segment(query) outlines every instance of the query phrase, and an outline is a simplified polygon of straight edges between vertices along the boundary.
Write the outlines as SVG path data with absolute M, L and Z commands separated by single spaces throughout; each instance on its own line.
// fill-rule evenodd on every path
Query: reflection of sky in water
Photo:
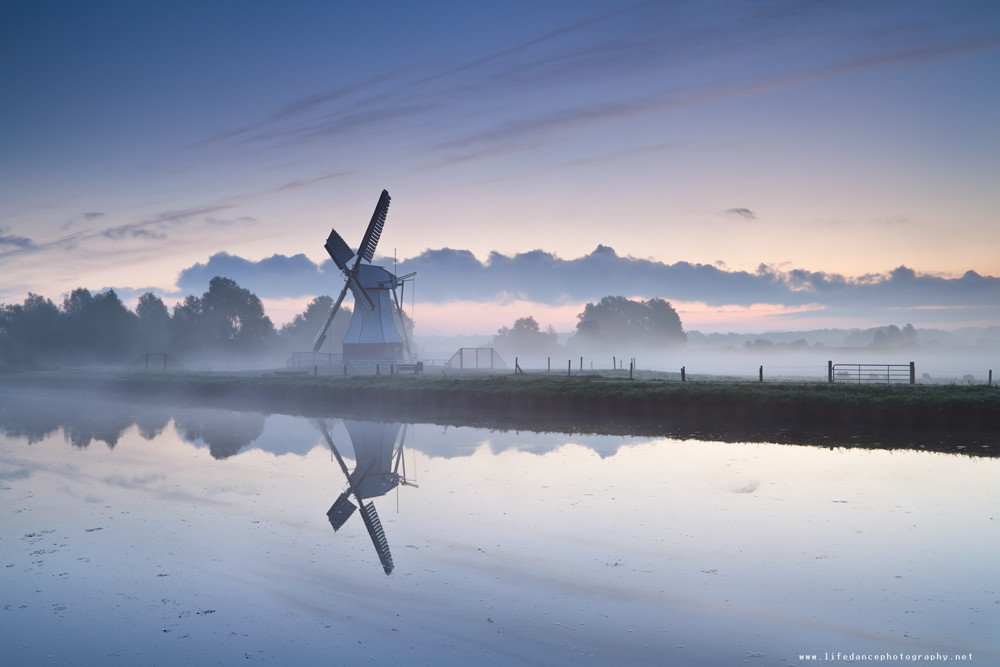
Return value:
M 72 447 L 58 430 L 41 437 L 0 436 L 3 609 L 0 650 L 15 664 L 84 662 L 131 664 L 264 660 L 298 664 L 334 664 L 371 659 L 376 664 L 562 663 L 605 664 L 797 664 L 800 652 L 975 653 L 977 665 L 996 661 L 995 630 L 1000 624 L 1000 590 L 996 583 L 998 461 L 913 452 L 849 451 L 806 447 L 502 432 L 412 424 L 406 431 L 406 475 L 420 487 L 401 487 L 374 499 L 396 564 L 391 576 L 384 575 L 360 517 L 352 517 L 336 534 L 324 514 L 347 484 L 315 424 L 302 417 L 227 415 L 229 421 L 177 414 L 163 429 L 124 428 L 112 449 L 98 442 Z M 234 433 L 254 418 L 254 442 L 226 458 L 215 458 L 205 441 L 185 442 L 177 433 Z M 355 455 L 343 423 L 325 421 L 350 467 Z

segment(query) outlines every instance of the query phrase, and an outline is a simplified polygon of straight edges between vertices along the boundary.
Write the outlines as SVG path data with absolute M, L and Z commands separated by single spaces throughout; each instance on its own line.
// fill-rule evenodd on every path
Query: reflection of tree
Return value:
M 60 428 L 62 424 L 62 412 L 58 405 L 38 394 L 29 393 L 16 395 L 3 394 L 0 398 L 0 431 L 11 436 L 26 438 L 30 445 L 40 441 Z
M 141 415 L 147 423 L 165 425 L 169 419 L 163 408 L 139 408 L 118 402 L 83 399 L 57 393 L 28 392 L 23 394 L 3 396 L 0 402 L 0 428 L 3 432 L 28 438 L 29 442 L 37 442 L 62 428 L 67 441 L 77 447 L 87 447 L 94 441 L 104 442 L 110 447 L 114 447 L 127 429 L 136 423 L 137 415 Z
M 186 441 L 193 442 L 199 439 L 209 445 L 212 456 L 217 459 L 224 459 L 234 455 L 258 438 L 263 433 L 266 417 L 259 413 L 225 411 L 209 409 L 191 409 L 179 413 L 175 419 L 175 424 L 179 434 Z
M 149 410 L 142 411 L 136 415 L 136 422 L 140 435 L 147 440 L 152 440 L 157 437 L 163 432 L 170 420 L 169 412 L 163 409 L 154 411 Z
M 0 394 L 0 432 L 10 435 L 24 437 L 31 443 L 38 442 L 61 429 L 67 441 L 77 447 L 87 447 L 94 441 L 103 442 L 113 448 L 129 428 L 138 424 L 141 436 L 150 439 L 161 433 L 171 419 L 171 409 L 163 406 L 139 405 L 118 401 L 108 401 L 57 392 L 28 391 L 15 394 Z
M 117 410 L 113 410 L 106 414 L 99 414 L 95 411 L 79 413 L 75 415 L 75 419 L 68 419 L 63 423 L 64 437 L 76 447 L 87 447 L 93 441 L 102 441 L 112 448 L 116 445 L 124 433 L 134 422 L 132 415 L 122 414 Z
M 266 417 L 259 413 L 247 413 L 214 409 L 187 409 L 156 405 L 135 404 L 124 401 L 93 399 L 70 394 L 30 391 L 16 394 L 0 393 L 0 433 L 26 438 L 31 443 L 40 441 L 61 429 L 67 441 L 76 447 L 87 447 L 94 441 L 104 442 L 110 447 L 115 447 L 126 431 L 134 425 L 144 439 L 150 440 L 158 436 L 174 418 L 179 437 L 188 442 L 202 441 L 209 446 L 213 457 L 223 459 L 233 455 L 258 438 L 263 433 Z

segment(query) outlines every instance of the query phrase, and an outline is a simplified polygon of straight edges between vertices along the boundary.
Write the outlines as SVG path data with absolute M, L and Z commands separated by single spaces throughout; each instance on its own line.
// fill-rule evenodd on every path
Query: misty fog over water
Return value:
M 801 654 L 847 651 L 887 654 L 972 654 L 982 664 L 1000 660 L 993 638 L 1000 619 L 994 563 L 999 541 L 994 510 L 1000 500 L 997 459 L 910 451 L 873 451 L 737 442 L 500 431 L 421 424 L 376 423 L 117 401 L 75 396 L 0 394 L 0 552 L 3 602 L 2 653 L 16 664 L 148 664 L 266 662 L 326 665 L 370 660 L 378 664 L 799 664 Z M 366 503 L 378 520 L 378 531 L 361 518 Z

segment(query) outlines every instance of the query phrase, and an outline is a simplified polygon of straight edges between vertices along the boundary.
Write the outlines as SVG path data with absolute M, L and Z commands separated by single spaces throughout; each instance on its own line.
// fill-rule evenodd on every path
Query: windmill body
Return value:
M 346 282 L 324 325 L 314 340 L 314 352 L 319 352 L 326 338 L 326 333 L 348 290 L 353 293 L 355 304 L 350 324 L 343 340 L 343 357 L 345 362 L 371 361 L 376 362 L 409 362 L 410 352 L 403 316 L 396 291 L 410 275 L 400 278 L 382 267 L 371 264 L 378 241 L 384 226 L 390 200 L 388 192 L 383 190 L 370 222 L 356 254 L 351 249 L 336 230 L 332 230 L 324 246 L 345 277 Z
M 403 335 L 405 329 L 395 292 L 400 282 L 396 276 L 383 267 L 362 263 L 358 268 L 357 281 L 376 305 L 373 309 L 355 306 L 350 324 L 343 340 L 344 361 L 367 360 L 406 361 L 408 356 L 406 340 Z M 361 300 L 355 297 L 356 305 Z

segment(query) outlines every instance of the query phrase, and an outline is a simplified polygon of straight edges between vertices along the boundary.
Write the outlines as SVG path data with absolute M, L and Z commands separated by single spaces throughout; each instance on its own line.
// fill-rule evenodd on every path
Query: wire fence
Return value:
M 583 357 L 556 359 L 549 356 L 541 367 L 537 362 L 528 365 L 515 357 L 514 373 L 577 375 L 584 374 L 597 374 L 611 377 L 633 379 L 653 379 L 665 381 L 698 382 L 724 381 L 729 382 L 813 382 L 898 385 L 935 384 L 980 384 L 995 385 L 993 370 L 989 369 L 979 374 L 949 374 L 939 371 L 932 377 L 928 372 L 918 377 L 916 362 L 900 363 L 848 363 L 829 361 L 825 364 L 759 365 L 754 369 L 725 364 L 706 367 L 681 365 L 675 370 L 664 369 L 662 365 L 652 368 L 641 367 L 635 358 L 612 357 L 611 365 Z

